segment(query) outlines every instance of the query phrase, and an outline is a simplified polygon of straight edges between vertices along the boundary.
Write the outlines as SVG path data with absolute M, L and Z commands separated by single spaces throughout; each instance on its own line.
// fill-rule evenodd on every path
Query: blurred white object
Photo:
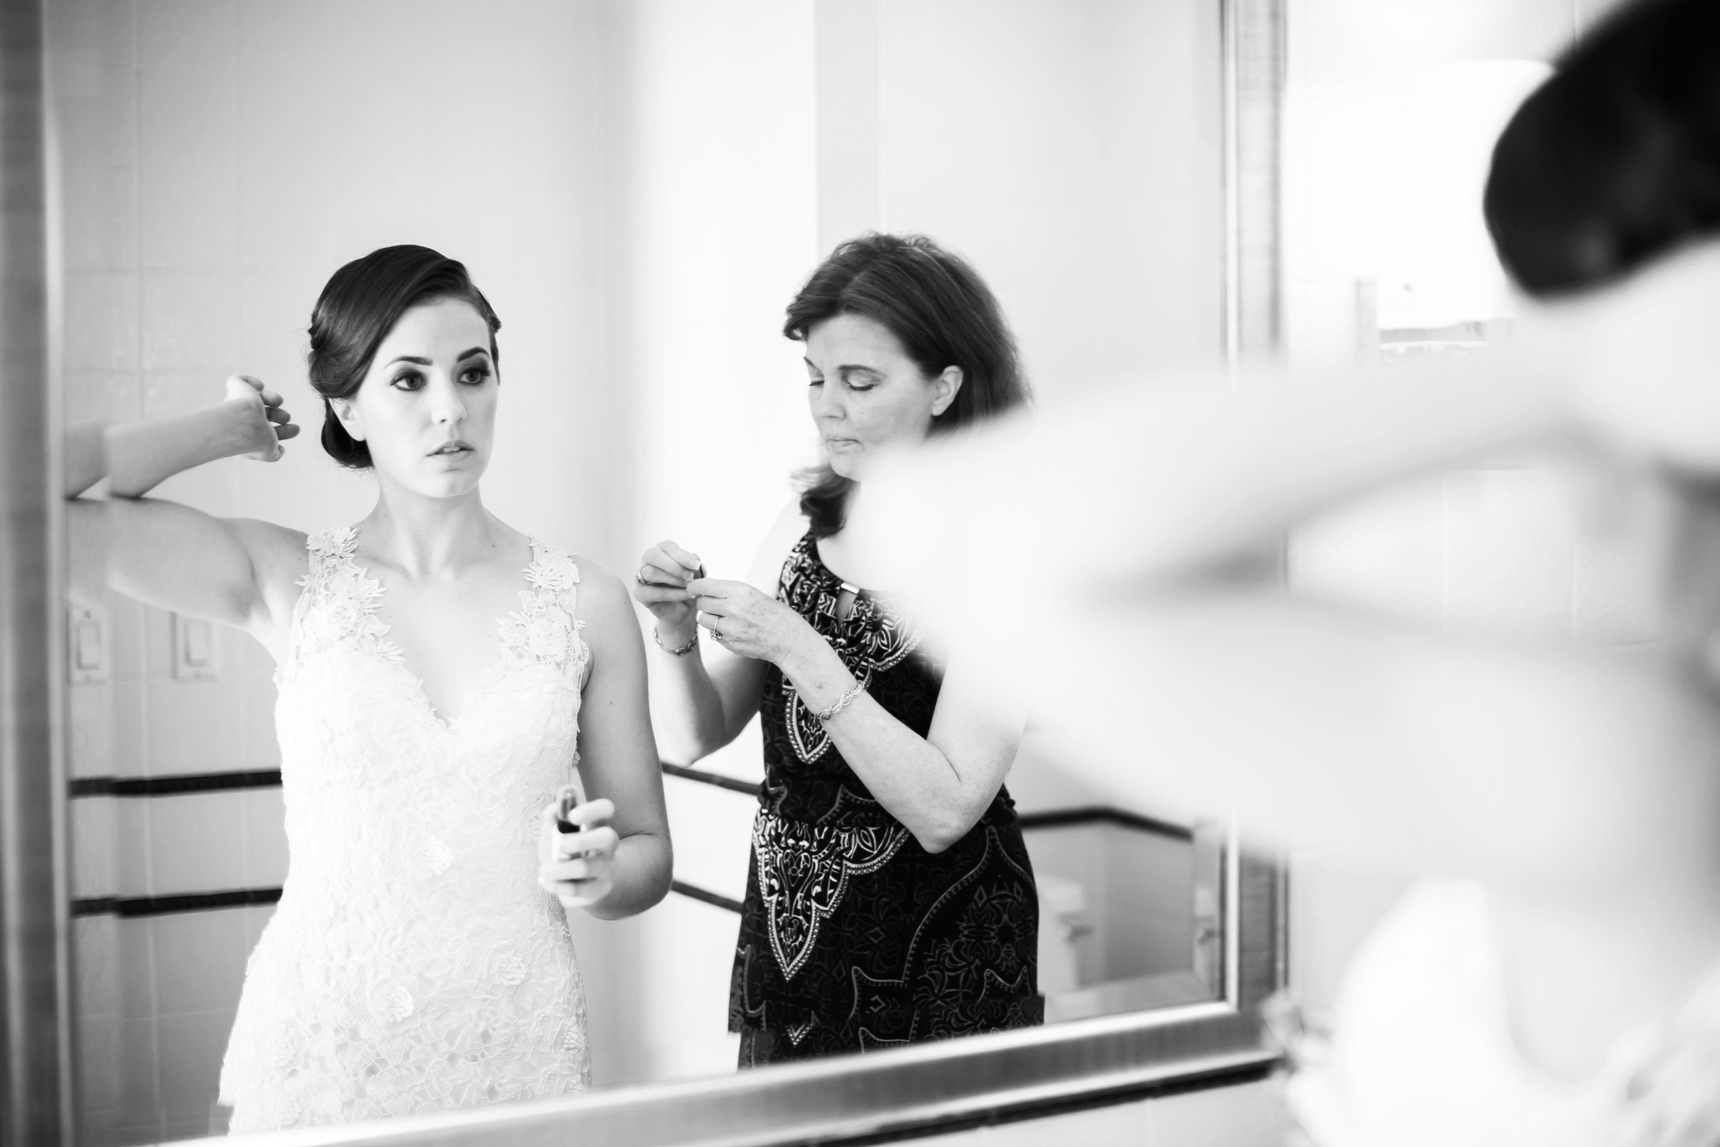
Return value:
M 1578 1147 L 1615 1141 L 1610 1121 L 1621 1110 L 1629 1077 L 1651 1043 L 1653 1031 L 1633 1028 L 1618 1039 L 1605 1066 L 1593 1079 L 1574 1083 L 1556 1079 L 1524 1058 L 1511 1032 L 1509 995 L 1482 885 L 1468 881 L 1428 878 L 1411 889 L 1357 952 L 1338 993 L 1330 1042 L 1310 1040 L 1291 1048 L 1300 1065 L 1287 1086 L 1291 1110 L 1307 1137 L 1320 1147 Z

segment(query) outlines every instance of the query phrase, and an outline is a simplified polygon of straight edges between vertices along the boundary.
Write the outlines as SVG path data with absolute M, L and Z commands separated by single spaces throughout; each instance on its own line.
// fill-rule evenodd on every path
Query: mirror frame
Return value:
M 913 1137 L 1265 1078 L 1280 1061 L 1258 1022 L 1258 1005 L 1286 983 L 1288 896 L 1283 864 L 1243 847 L 1233 827 L 1224 854 L 1224 992 L 1214 1001 L 1081 1020 L 687 1082 L 618 1087 L 563 1100 L 277 1133 L 266 1142 L 421 1147 L 478 1144 L 558 1145 L 577 1139 L 626 1145 L 836 1143 Z M 0 275 L 0 331 L 9 351 L 0 361 L 0 493 L 7 517 L 0 540 L 0 1019 L 4 1034 L 0 1095 L 0 1147 L 73 1144 L 63 665 L 58 633 L 62 529 L 57 438 L 58 342 L 53 136 L 44 99 L 43 0 L 0 0 Z M 1209 0 L 1220 7 L 1223 46 L 1224 350 L 1232 365 L 1272 354 L 1279 346 L 1279 128 L 1284 77 L 1284 0 Z

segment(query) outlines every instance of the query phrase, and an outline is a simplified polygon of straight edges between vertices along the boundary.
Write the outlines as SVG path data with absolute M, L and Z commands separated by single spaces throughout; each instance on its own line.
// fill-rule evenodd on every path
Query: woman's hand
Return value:
M 687 589 L 698 609 L 697 622 L 712 631 L 713 638 L 726 649 L 741 656 L 781 665 L 793 650 L 810 638 L 815 641 L 821 640 L 813 629 L 793 610 L 746 582 L 704 578 L 689 582 Z
M 241 453 L 248 457 L 270 462 L 278 460 L 284 452 L 282 442 L 297 435 L 301 428 L 293 423 L 280 395 L 269 389 L 259 380 L 251 376 L 235 375 L 226 380 L 226 406 L 234 417 L 233 429 L 241 445 L 234 453 Z
M 609 799 L 597 799 L 579 805 L 568 813 L 568 822 L 580 827 L 580 831 L 564 833 L 556 825 L 558 806 L 554 800 L 544 808 L 540 847 L 539 884 L 547 891 L 556 895 L 566 909 L 590 908 L 605 898 L 613 889 L 613 872 L 619 835 L 608 823 L 614 814 L 614 805 Z
M 635 575 L 634 598 L 649 609 L 657 620 L 659 641 L 671 648 L 679 648 L 692 638 L 695 630 L 694 618 L 695 608 L 686 586 L 704 573 L 701 559 L 669 539 L 647 550 Z

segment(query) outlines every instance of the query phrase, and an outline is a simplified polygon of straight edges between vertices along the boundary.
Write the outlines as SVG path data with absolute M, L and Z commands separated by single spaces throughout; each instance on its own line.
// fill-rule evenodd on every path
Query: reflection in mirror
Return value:
M 837 243 L 870 230 L 925 233 L 966 259 L 999 301 L 1041 405 L 1056 405 L 1099 377 L 1216 360 L 1221 346 L 1220 62 L 1218 4 L 867 2 L 452 3 L 413 12 L 329 3 L 152 5 L 90 1 L 50 6 L 47 46 L 62 196 L 68 464 L 99 478 L 98 424 L 107 425 L 108 508 L 73 506 L 68 618 L 76 1101 L 82 1141 L 133 1143 L 219 1132 L 246 1089 L 237 1129 L 554 1095 L 595 1086 L 732 1072 L 754 1030 L 825 1052 L 1033 1023 L 1213 1000 L 1225 994 L 1228 830 L 1116 805 L 1062 773 L 1027 731 L 941 737 L 930 693 L 921 712 L 893 711 L 885 689 L 842 705 L 886 740 L 829 730 L 849 771 L 778 833 L 779 850 L 846 799 L 871 795 L 891 814 L 853 823 L 925 862 L 967 855 L 891 790 L 891 746 L 1004 771 L 1019 817 L 982 792 L 960 834 L 1004 824 L 1023 849 L 1007 912 L 969 892 L 933 930 L 956 975 L 1015 984 L 1015 1010 L 941 1029 L 901 972 L 833 953 L 825 1005 L 748 1026 L 744 942 L 740 994 L 731 994 L 743 905 L 759 963 L 792 988 L 783 940 L 809 943 L 875 870 L 846 853 L 819 885 L 753 854 L 769 723 L 676 739 L 674 675 L 706 661 L 720 683 L 747 636 L 747 603 L 764 619 L 789 551 L 843 573 L 839 536 L 801 545 L 808 524 L 783 511 L 794 472 L 851 448 L 815 385 L 808 419 L 806 356 L 825 386 L 856 361 L 826 315 L 784 340 L 783 310 Z M 307 325 L 332 272 L 369 251 L 420 242 L 463 262 L 505 325 L 491 351 L 484 307 L 457 281 L 408 298 L 376 326 L 372 370 L 342 394 L 340 362 L 307 371 Z M 565 910 L 537 889 L 540 814 L 571 765 L 568 717 L 581 690 L 579 781 L 615 804 L 617 899 Z M 393 919 L 396 940 L 453 911 L 428 885 L 507 837 L 513 902 L 486 886 L 461 903 L 478 914 L 518 912 L 441 950 L 470 1004 L 454 1045 L 404 1043 L 448 1018 L 424 961 L 339 921 Z M 834 655 L 833 628 L 812 668 L 779 664 L 722 716 L 739 726 L 776 688 L 788 753 L 888 657 Z M 623 588 L 666 537 L 745 603 L 708 610 L 700 654 L 673 656 L 695 633 L 683 602 L 633 636 Z M 469 500 L 482 470 L 485 551 L 452 565 L 400 508 Z M 256 377 L 305 430 L 276 462 L 254 461 L 271 398 L 222 378 Z M 834 624 L 886 618 L 890 596 L 832 586 L 808 607 Z M 527 714 L 483 671 L 500 660 L 559 698 L 554 713 Z M 306 686 L 304 644 L 320 636 L 370 657 Z M 472 1066 L 526 1029 L 541 1044 L 511 1081 Z M 338 467 L 321 446 L 327 435 L 376 446 L 374 472 Z M 671 874 L 650 845 L 660 800 L 675 844 L 672 892 L 644 912 Z M 1021 556 L 1001 537 L 960 578 L 1003 577 Z M 803 937 L 772 925 L 759 873 L 798 908 Z M 406 431 L 471 447 L 465 455 L 399 458 Z M 311 1080 L 337 1060 L 350 1088 L 335 1103 Z M 663 778 L 640 723 L 647 672 Z M 474 734 L 486 723 L 537 744 L 526 752 Z M 959 953 L 978 936 L 1001 957 L 985 968 Z M 507 654 L 490 618 L 521 612 Z M 147 487 L 187 513 L 125 500 Z M 927 912 L 879 923 L 911 938 Z M 346 298 L 347 327 L 383 304 Z M 833 1015 L 844 1027 L 827 1041 L 804 1025 Z M 840 375 L 847 400 L 862 401 L 866 379 Z M 365 753 L 316 750 L 361 734 Z M 862 1003 L 881 1012 L 872 1026 L 846 1020 Z M 907 354 L 921 388 L 942 376 Z

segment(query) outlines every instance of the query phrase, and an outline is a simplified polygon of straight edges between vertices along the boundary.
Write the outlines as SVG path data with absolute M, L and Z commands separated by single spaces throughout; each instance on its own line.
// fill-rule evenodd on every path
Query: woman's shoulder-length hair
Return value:
M 863 315 L 888 329 L 925 376 L 935 376 L 952 365 L 961 369 L 964 381 L 949 408 L 933 419 L 932 433 L 944 433 L 1025 405 L 1031 395 L 1021 368 L 1014 336 L 992 291 L 964 259 L 925 236 L 871 233 L 842 243 L 816 269 L 788 306 L 783 334 L 802 342 L 816 324 L 843 314 Z M 827 537 L 841 530 L 852 482 L 823 464 L 797 474 L 803 508 L 815 536 Z

